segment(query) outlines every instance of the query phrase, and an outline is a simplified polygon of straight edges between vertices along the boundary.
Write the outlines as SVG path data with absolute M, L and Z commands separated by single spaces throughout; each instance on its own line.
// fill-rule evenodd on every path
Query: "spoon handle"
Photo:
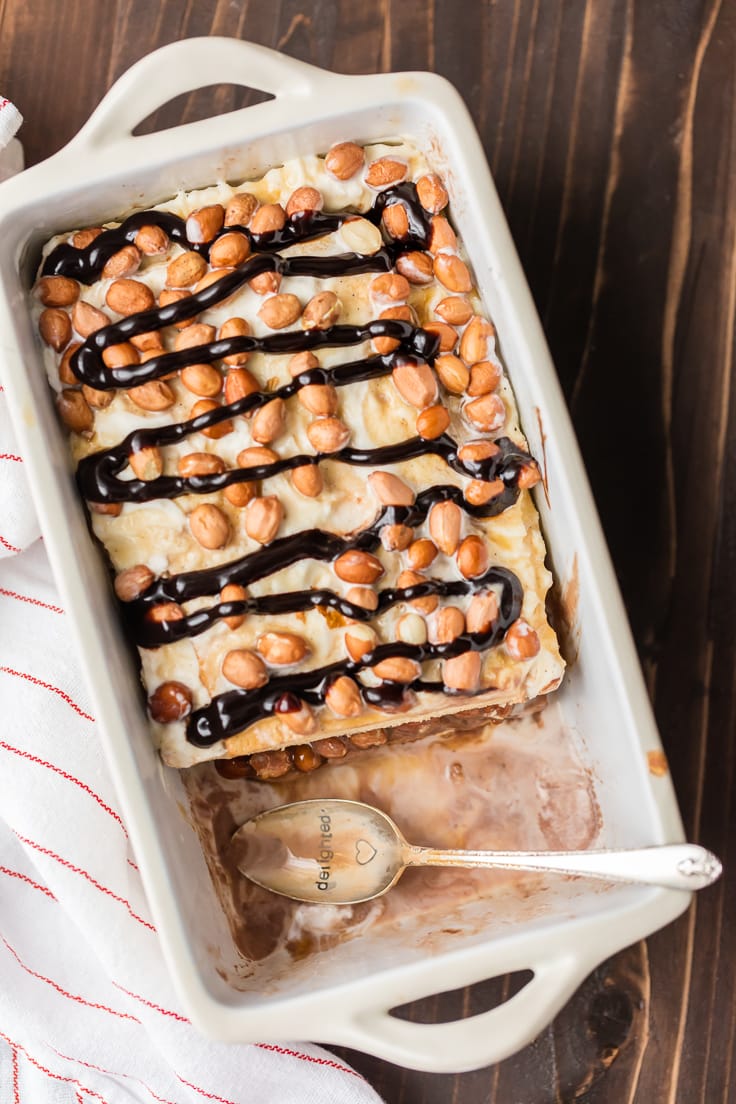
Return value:
M 698 845 L 685 843 L 645 847 L 636 849 L 546 852 L 505 852 L 444 850 L 409 846 L 405 858 L 408 865 L 471 867 L 542 872 L 552 871 L 564 874 L 602 879 L 608 881 L 654 885 L 688 891 L 704 888 L 718 878 L 722 870 L 721 863 L 712 853 Z

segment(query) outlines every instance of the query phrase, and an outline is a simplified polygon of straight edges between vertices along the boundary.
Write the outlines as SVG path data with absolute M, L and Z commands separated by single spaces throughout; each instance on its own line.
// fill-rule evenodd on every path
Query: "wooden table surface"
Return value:
M 711 1104 L 736 1100 L 732 1079 L 736 1017 L 736 889 L 728 875 L 735 842 L 731 794 L 734 779 L 736 568 L 736 402 L 732 398 L 736 270 L 736 0 L 160 0 L 0 0 L 0 89 L 21 108 L 27 163 L 41 161 L 72 137 L 116 77 L 147 51 L 180 37 L 215 34 L 247 38 L 342 73 L 426 68 L 446 75 L 462 91 L 481 135 L 573 417 L 633 627 L 689 836 L 722 856 L 727 875 L 672 926 L 602 964 L 534 1044 L 499 1066 L 455 1077 L 417 1074 L 354 1052 L 343 1052 L 391 1104 L 548 1104 L 583 1100 L 592 1104 Z M 251 93 L 225 86 L 176 100 L 151 118 L 150 130 L 252 102 Z M 433 1022 L 480 1010 L 512 991 L 498 982 L 411 1006 L 410 1017 Z

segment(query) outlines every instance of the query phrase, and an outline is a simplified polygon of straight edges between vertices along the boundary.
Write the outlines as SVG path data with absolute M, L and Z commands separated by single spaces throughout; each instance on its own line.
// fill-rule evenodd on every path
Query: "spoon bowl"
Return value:
M 445 850 L 415 846 L 407 842 L 390 816 L 365 803 L 340 799 L 314 799 L 292 803 L 265 811 L 245 822 L 231 837 L 238 869 L 253 882 L 271 891 L 304 902 L 330 904 L 354 904 L 377 898 L 394 886 L 407 866 L 419 865 L 555 872 L 570 876 L 585 876 L 613 882 L 637 883 L 690 891 L 706 887 L 721 875 L 721 863 L 712 853 L 695 844 L 673 844 L 623 850 L 547 852 Z

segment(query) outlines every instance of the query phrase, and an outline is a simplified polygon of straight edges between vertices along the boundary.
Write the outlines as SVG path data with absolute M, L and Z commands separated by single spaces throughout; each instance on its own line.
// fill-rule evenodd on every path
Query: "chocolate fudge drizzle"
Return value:
M 347 538 L 317 529 L 275 539 L 256 552 L 217 567 L 157 578 L 139 598 L 122 606 L 131 636 L 140 647 L 156 647 L 202 633 L 222 618 L 246 614 L 274 615 L 320 608 L 333 610 L 352 620 L 367 621 L 397 604 L 433 595 L 456 596 L 494 587 L 499 598 L 499 614 L 486 633 L 464 633 L 450 643 L 414 645 L 396 641 L 378 646 L 358 661 L 344 659 L 317 669 L 272 676 L 263 688 L 223 692 L 187 719 L 187 739 L 200 748 L 217 743 L 267 715 L 299 710 L 302 701 L 321 706 L 332 680 L 346 673 L 355 679 L 366 704 L 388 711 L 404 711 L 416 691 L 459 694 L 442 683 L 418 678 L 405 685 L 385 680 L 375 687 L 360 681 L 359 673 L 394 655 L 422 662 L 495 646 L 520 614 L 523 590 L 517 577 L 507 569 L 493 566 L 478 578 L 451 581 L 427 580 L 413 586 L 379 591 L 377 610 L 366 610 L 328 589 L 305 590 L 217 603 L 175 619 L 156 621 L 150 615 L 153 607 L 218 594 L 230 582 L 245 586 L 305 558 L 331 562 L 348 549 L 371 551 L 379 546 L 381 529 L 387 525 L 419 525 L 437 502 L 452 501 L 473 517 L 497 516 L 517 500 L 519 475 L 532 458 L 508 438 L 498 438 L 494 455 L 478 461 L 460 460 L 457 443 L 447 434 L 431 440 L 418 437 L 374 449 L 347 446 L 333 453 L 282 457 L 269 463 L 190 478 L 164 475 L 149 481 L 120 478 L 132 453 L 146 447 L 164 447 L 231 418 L 250 413 L 276 398 L 288 400 L 309 384 L 327 384 L 338 387 L 387 375 L 400 363 L 413 359 L 432 363 L 439 352 L 439 337 L 404 321 L 375 320 L 363 325 L 278 333 L 263 337 L 233 337 L 158 356 L 138 365 L 107 367 L 103 350 L 141 334 L 186 321 L 229 297 L 248 281 L 265 272 L 322 278 L 391 270 L 398 255 L 409 249 L 427 249 L 431 224 L 411 182 L 381 191 L 364 217 L 378 226 L 385 206 L 400 203 L 410 225 L 406 236 L 369 255 L 350 253 L 327 257 L 282 257 L 277 250 L 336 231 L 351 215 L 310 211 L 291 216 L 281 230 L 255 235 L 245 226 L 226 226 L 220 233 L 240 232 L 248 237 L 253 254 L 239 266 L 205 289 L 171 304 L 127 316 L 89 336 L 71 358 L 71 370 L 81 382 L 99 390 L 134 387 L 187 366 L 254 350 L 275 355 L 360 343 L 382 336 L 398 341 L 397 350 L 328 368 L 310 369 L 274 392 L 257 392 L 183 422 L 135 430 L 116 445 L 87 456 L 78 464 L 77 481 L 84 499 L 98 503 L 142 502 L 191 494 L 212 494 L 236 482 L 253 482 L 326 459 L 373 468 L 431 453 L 442 457 L 450 468 L 472 478 L 501 482 L 503 488 L 485 505 L 467 503 L 459 487 L 437 484 L 419 494 L 413 505 L 384 507 L 370 526 Z M 85 249 L 59 244 L 44 261 L 43 275 L 65 275 L 88 285 L 99 277 L 108 259 L 134 239 L 142 226 L 157 225 L 172 239 L 208 258 L 212 243 L 192 244 L 186 237 L 186 221 L 169 212 L 145 211 L 130 216 L 118 227 L 102 231 Z

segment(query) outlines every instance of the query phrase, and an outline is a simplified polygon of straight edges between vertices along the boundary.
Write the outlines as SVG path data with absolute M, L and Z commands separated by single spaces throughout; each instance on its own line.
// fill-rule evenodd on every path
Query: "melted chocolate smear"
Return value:
M 419 677 L 407 683 L 383 682 L 377 686 L 365 686 L 357 676 L 364 670 L 392 657 L 404 657 L 420 663 L 428 660 L 451 658 L 471 650 L 483 651 L 500 642 L 508 628 L 519 616 L 522 602 L 522 586 L 514 574 L 502 568 L 492 568 L 479 580 L 475 580 L 473 586 L 501 585 L 498 617 L 486 633 L 465 633 L 449 643 L 414 645 L 397 641 L 377 646 L 358 661 L 341 660 L 317 669 L 274 676 L 262 687 L 251 690 L 233 690 L 217 696 L 207 706 L 194 711 L 187 720 L 187 741 L 199 747 L 207 747 L 238 732 L 264 717 L 274 713 L 282 696 L 288 693 L 313 706 L 323 705 L 331 682 L 345 674 L 355 680 L 365 702 L 373 707 L 393 711 L 401 709 L 408 694 L 419 692 L 472 696 L 472 691 L 458 692 L 438 681 L 426 681 Z M 408 595 L 415 590 L 430 593 L 425 587 L 433 586 L 431 593 L 456 594 L 455 583 L 427 583 L 398 592 L 386 591 L 387 595 L 397 594 Z M 486 686 L 475 693 L 488 692 Z

